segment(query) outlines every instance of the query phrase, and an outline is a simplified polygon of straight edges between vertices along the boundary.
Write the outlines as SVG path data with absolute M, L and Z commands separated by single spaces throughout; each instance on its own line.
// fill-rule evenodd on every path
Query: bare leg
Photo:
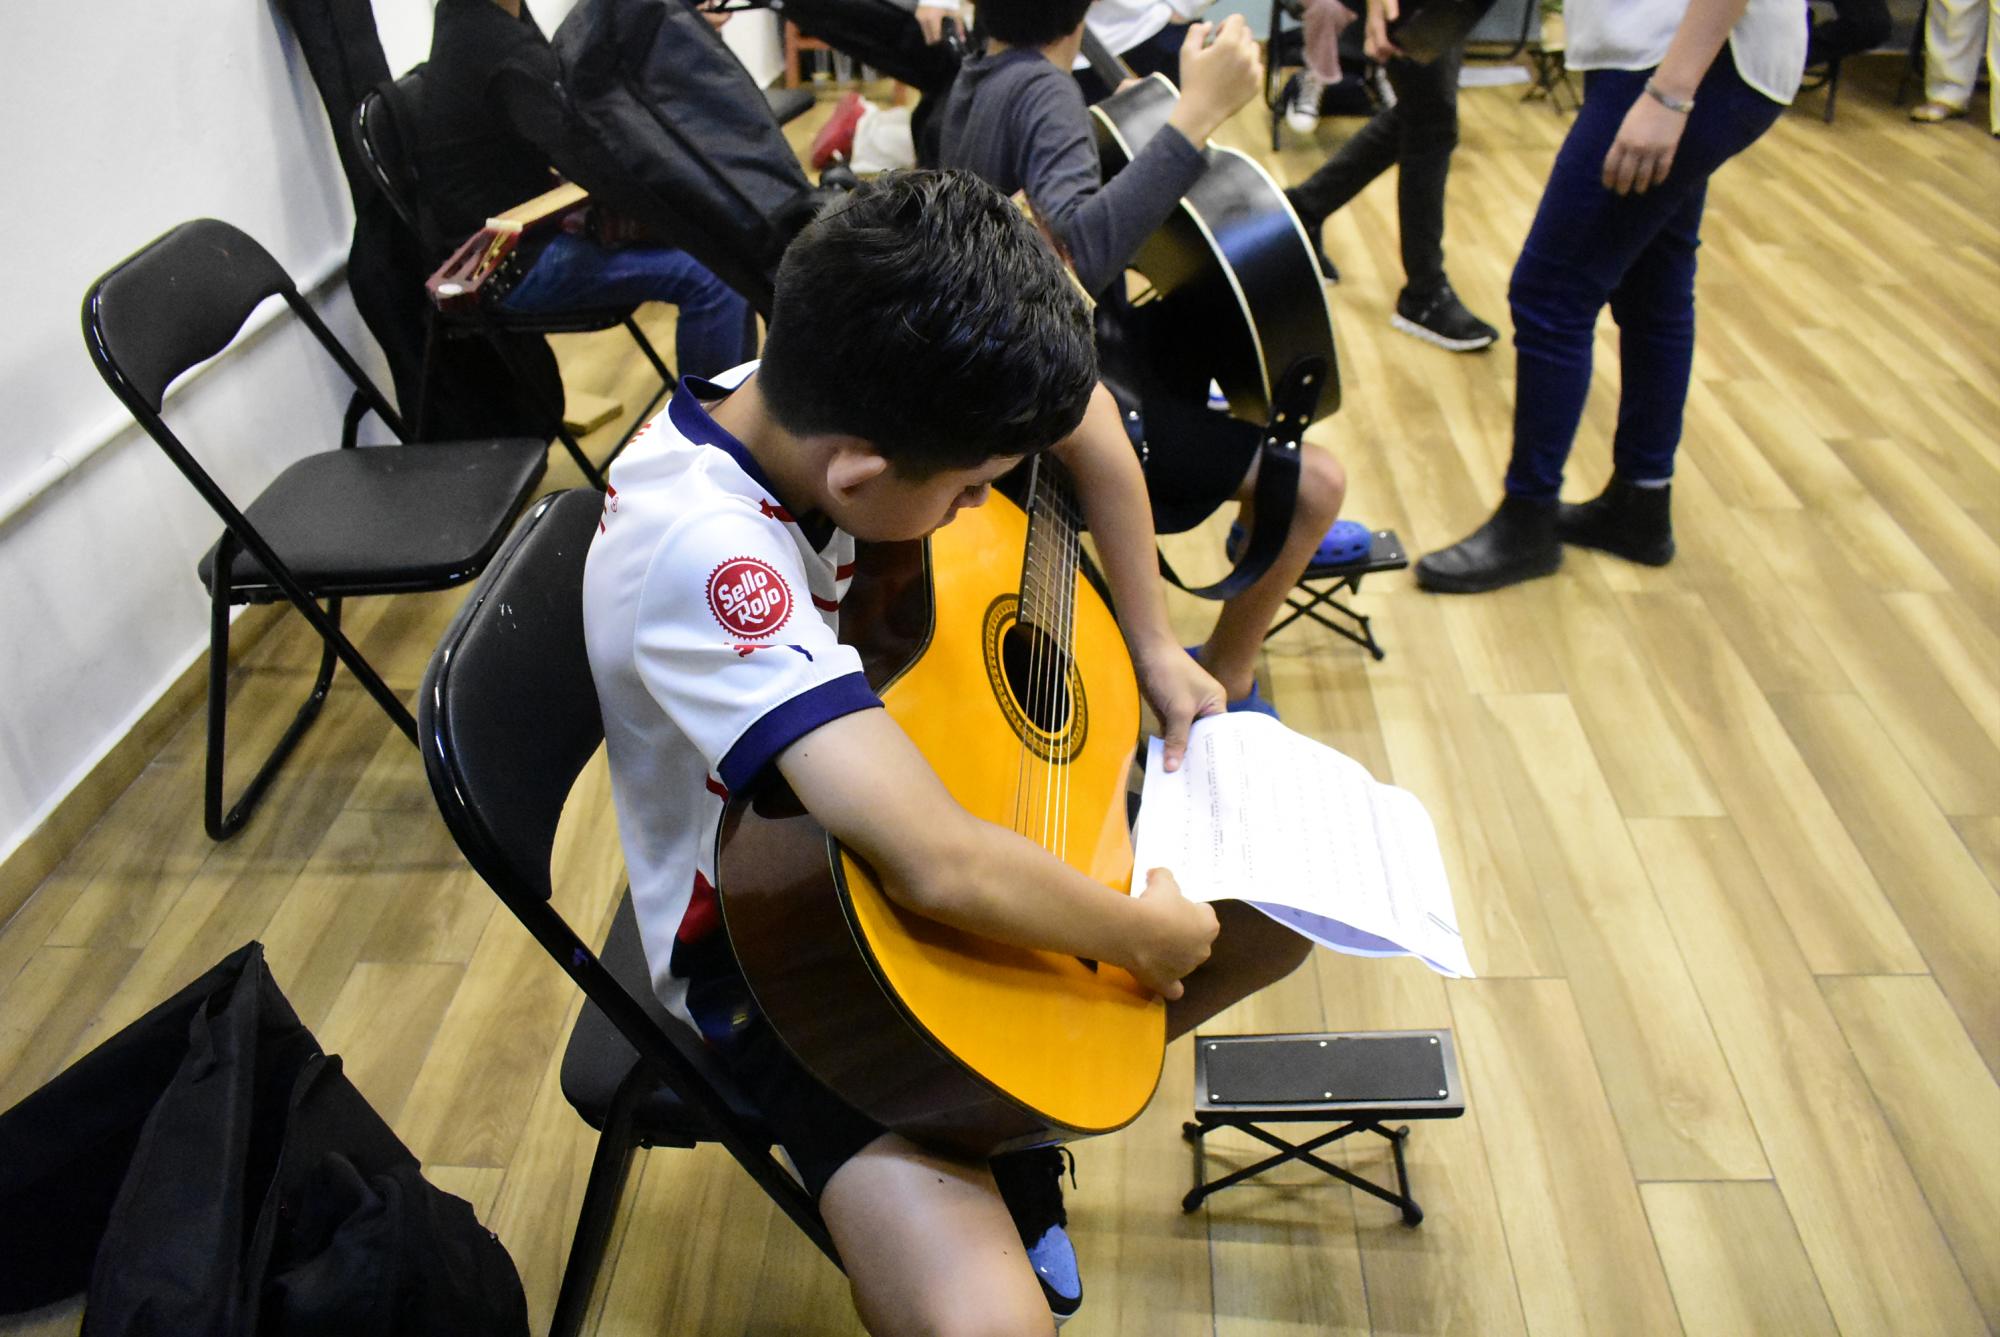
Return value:
M 1030 1337 L 1054 1332 L 1054 1323 L 1014 1224 L 986 1164 L 943 1156 L 892 1132 L 876 1139 L 834 1173 L 821 1196 L 821 1209 L 849 1278 L 857 1312 L 870 1333 L 880 1337 L 922 1333 L 962 1337 Z
M 1222 685 L 1231 701 L 1240 700 L 1250 693 L 1264 634 L 1341 509 L 1346 483 L 1343 467 L 1328 451 L 1308 447 L 1301 452 L 1301 472 L 1297 501 L 1283 548 L 1264 577 L 1225 603 L 1201 655 L 1202 664 Z M 1244 503 L 1240 520 L 1248 528 L 1252 519 L 1250 503 L 1258 469 L 1253 467 L 1239 490 L 1238 499 Z
M 1213 903 L 1221 926 L 1209 960 L 1184 980 L 1184 996 L 1167 1004 L 1167 1037 L 1170 1041 L 1195 1029 L 1201 1023 L 1245 997 L 1285 977 L 1305 961 L 1313 946 L 1311 941 L 1243 902 L 1230 900 Z

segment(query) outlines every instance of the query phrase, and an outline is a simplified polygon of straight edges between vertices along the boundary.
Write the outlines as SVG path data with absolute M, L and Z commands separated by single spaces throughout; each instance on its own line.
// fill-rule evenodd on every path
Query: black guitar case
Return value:
M 1100 354 L 1114 395 L 1123 387 L 1138 400 L 1140 413 L 1163 392 L 1177 398 L 1213 379 L 1223 391 L 1231 416 L 1262 426 L 1253 526 L 1234 568 L 1216 583 L 1190 588 L 1161 555 L 1162 575 L 1200 598 L 1228 599 L 1263 578 L 1281 549 L 1295 508 L 1303 434 L 1311 422 L 1338 410 L 1340 387 L 1330 308 L 1311 243 L 1281 190 L 1258 163 L 1236 150 L 1208 145 L 1202 151 L 1208 167 L 1130 263 L 1152 286 L 1142 322 L 1120 317 L 1115 305 L 1099 319 Z M 1090 108 L 1106 179 L 1122 169 L 1165 127 L 1179 96 L 1172 83 L 1156 73 Z M 1114 86 L 1129 72 L 1088 33 L 1084 51 L 1101 78 Z
M 776 269 L 785 247 L 826 199 L 807 179 L 760 90 L 714 30 L 685 0 L 580 0 L 551 39 L 565 76 L 561 88 L 522 90 L 524 99 L 538 96 L 542 112 L 535 125 L 521 126 L 563 173 L 608 206 L 645 224 L 654 235 L 687 251 L 768 315 Z

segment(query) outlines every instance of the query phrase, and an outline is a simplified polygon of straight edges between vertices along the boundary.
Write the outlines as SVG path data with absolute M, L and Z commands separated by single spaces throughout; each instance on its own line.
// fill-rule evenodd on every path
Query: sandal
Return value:
M 1964 117 L 1967 111 L 1966 107 L 1953 105 L 1935 100 L 1929 100 L 1912 109 L 1909 116 L 1912 121 L 1929 124 L 1939 123 L 1951 119 Z

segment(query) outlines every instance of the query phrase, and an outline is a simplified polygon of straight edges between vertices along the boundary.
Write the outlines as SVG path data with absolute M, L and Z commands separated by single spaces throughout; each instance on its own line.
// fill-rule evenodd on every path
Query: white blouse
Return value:
M 1687 0 L 1568 0 L 1564 15 L 1567 39 L 1565 62 L 1570 69 L 1650 70 L 1660 64 L 1687 9 Z M 1751 88 L 1781 104 L 1790 104 L 1799 88 L 1806 55 L 1807 12 L 1804 0 L 1751 0 L 1729 35 L 1729 48 L 1741 77 Z

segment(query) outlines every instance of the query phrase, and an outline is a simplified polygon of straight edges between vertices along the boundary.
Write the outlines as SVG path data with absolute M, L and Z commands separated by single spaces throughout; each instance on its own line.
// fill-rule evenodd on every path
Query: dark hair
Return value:
M 981 0 L 976 9 L 976 17 L 980 30 L 990 37 L 1013 47 L 1043 47 L 1069 36 L 1084 20 L 1091 0 Z
M 840 200 L 800 232 L 782 258 L 758 382 L 763 398 L 777 423 L 796 435 L 840 434 L 863 438 L 902 471 L 917 478 L 1044 449 L 1075 430 L 1096 380 L 1094 333 L 1085 300 L 1069 273 L 1026 217 L 998 192 L 971 173 L 915 171 L 886 174 Z

